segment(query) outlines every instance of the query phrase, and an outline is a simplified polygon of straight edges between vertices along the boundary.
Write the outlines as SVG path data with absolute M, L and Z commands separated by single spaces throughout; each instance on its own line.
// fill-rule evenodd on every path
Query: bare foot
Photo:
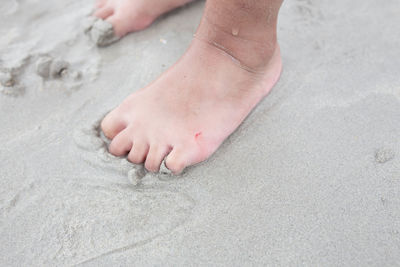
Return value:
M 190 47 L 180 60 L 153 83 L 129 96 L 115 109 L 104 118 L 101 126 L 105 135 L 112 140 L 109 150 L 113 155 L 120 156 L 128 155 L 128 159 L 135 164 L 145 163 L 146 169 L 153 172 L 159 171 L 160 165 L 166 156 L 166 167 L 177 175 L 186 167 L 206 160 L 242 122 L 259 101 L 268 94 L 279 78 L 282 66 L 280 52 L 275 33 L 261 35 L 261 40 L 249 40 L 245 33 L 241 35 L 235 27 L 230 33 L 218 27 L 206 18 L 204 18 Z
M 98 0 L 96 6 L 95 16 L 110 22 L 113 26 L 115 34 L 119 37 L 121 37 L 131 32 L 142 30 L 151 25 L 153 21 L 163 14 L 192 1 L 193 0 Z

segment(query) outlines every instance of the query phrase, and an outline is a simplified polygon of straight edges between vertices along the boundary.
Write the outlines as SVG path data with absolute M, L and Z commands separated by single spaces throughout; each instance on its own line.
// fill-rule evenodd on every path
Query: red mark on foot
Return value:
M 195 134 L 195 139 L 196 139 L 203 133 L 199 132 Z

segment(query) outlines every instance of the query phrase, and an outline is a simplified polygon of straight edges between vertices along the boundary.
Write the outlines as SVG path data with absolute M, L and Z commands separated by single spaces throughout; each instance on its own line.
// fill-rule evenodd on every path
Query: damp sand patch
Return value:
M 44 6 L 29 2 L 20 4 L 16 1 L 10 1 L 6 6 L 12 5 L 15 10 L 14 14 L 0 10 L 0 15 L 4 16 L 4 22 L 0 30 L 0 93 L 7 96 L 18 97 L 26 94 L 31 96 L 46 90 L 59 90 L 63 92 L 70 93 L 78 89 L 83 88 L 97 79 L 101 63 L 101 58 L 93 44 L 89 42 L 81 30 L 81 23 L 86 18 L 88 10 L 76 1 L 60 9 L 60 3 L 54 3 Z
M 36 265 L 72 265 L 90 262 L 96 259 L 115 253 L 119 253 L 145 245 L 159 237 L 170 233 L 187 221 L 195 205 L 194 201 L 186 194 L 170 190 L 160 189 L 133 190 L 132 187 L 120 186 L 106 186 L 92 185 L 80 183 L 53 181 L 44 186 L 46 190 L 36 193 L 36 197 L 27 203 L 2 226 L 2 234 L 0 241 L 7 246 L 5 248 L 8 252 L 6 262 L 19 258 L 25 260 L 19 264 Z M 24 245 L 6 240 L 24 240 Z M 16 229 L 25 229 L 20 232 Z

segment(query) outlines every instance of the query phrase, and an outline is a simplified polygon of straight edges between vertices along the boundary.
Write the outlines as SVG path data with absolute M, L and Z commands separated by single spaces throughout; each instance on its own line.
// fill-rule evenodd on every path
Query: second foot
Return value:
M 161 15 L 185 4 L 193 0 L 98 0 L 96 6 L 94 16 L 110 22 L 113 26 L 115 34 L 119 37 L 121 37 L 131 32 L 143 30 L 149 26 Z
M 282 69 L 279 45 L 275 48 L 263 70 L 259 72 L 252 72 L 241 66 L 228 54 L 216 47 L 200 40 L 195 39 L 186 53 L 179 61 L 152 84 L 130 95 L 116 108 L 105 117 L 101 126 L 105 135 L 112 140 L 108 150 L 114 155 L 121 156 L 128 154 L 128 160 L 136 164 L 145 163 L 146 169 L 152 172 L 158 172 L 161 164 L 165 157 L 166 167 L 175 174 L 179 174 L 186 167 L 203 161 L 213 154 L 221 144 L 242 122 L 262 98 L 267 95 L 279 78 Z

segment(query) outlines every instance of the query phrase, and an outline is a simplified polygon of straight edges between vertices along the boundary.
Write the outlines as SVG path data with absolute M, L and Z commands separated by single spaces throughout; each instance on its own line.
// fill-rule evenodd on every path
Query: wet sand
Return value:
M 165 265 L 170 266 L 316 265 L 331 266 L 394 266 L 400 264 L 400 59 L 400 21 L 398 0 L 387 0 L 383 5 L 371 0 L 344 2 L 295 0 L 285 2 L 281 12 L 279 34 L 285 70 L 279 83 L 238 129 L 207 162 L 188 168 L 182 176 L 175 177 L 165 173 L 154 175 L 106 152 L 107 143 L 98 130 L 99 120 L 129 94 L 150 82 L 176 61 L 189 44 L 200 19 L 204 2 L 197 2 L 164 16 L 147 30 L 130 35 L 107 47 L 97 47 L 88 31 L 87 17 L 93 5 L 75 0 L 40 3 L 34 0 L 11 0 L 0 6 L 2 21 L 0 25 L 0 143 L 0 265 L 5 266 L 115 266 Z

